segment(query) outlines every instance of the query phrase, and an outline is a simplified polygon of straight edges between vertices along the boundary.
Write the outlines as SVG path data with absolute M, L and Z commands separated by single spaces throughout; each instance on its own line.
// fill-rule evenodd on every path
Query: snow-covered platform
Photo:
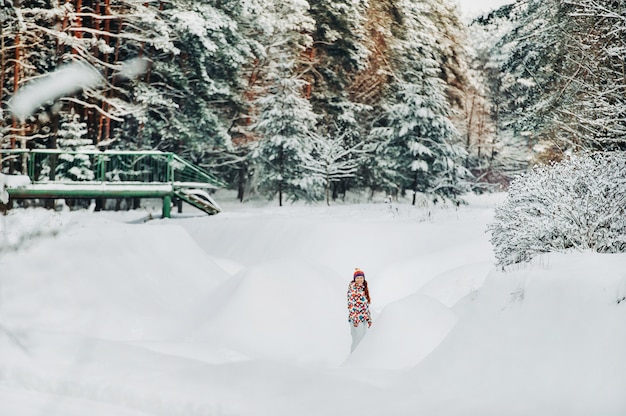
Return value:
M 0 173 L 0 202 L 4 204 L 16 199 L 98 198 L 163 198 L 163 216 L 169 218 L 172 200 L 184 201 L 209 214 L 217 214 L 222 210 L 206 190 L 224 187 L 224 183 L 206 171 L 174 154 L 155 151 L 136 152 L 130 151 L 64 151 L 57 149 L 47 149 L 33 150 L 24 149 L 0 150 L 0 170 L 12 173 L 8 175 Z

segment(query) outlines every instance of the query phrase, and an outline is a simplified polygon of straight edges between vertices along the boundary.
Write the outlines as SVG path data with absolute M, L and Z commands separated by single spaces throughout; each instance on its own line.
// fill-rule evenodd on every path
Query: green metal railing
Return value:
M 109 182 L 114 183 L 170 183 L 175 186 L 190 187 L 223 188 L 226 184 L 205 170 L 196 166 L 172 153 L 153 151 L 71 151 L 48 149 L 36 150 L 20 149 L 10 150 L 0 149 L 0 173 L 28 175 L 32 183 L 68 182 L 93 183 Z

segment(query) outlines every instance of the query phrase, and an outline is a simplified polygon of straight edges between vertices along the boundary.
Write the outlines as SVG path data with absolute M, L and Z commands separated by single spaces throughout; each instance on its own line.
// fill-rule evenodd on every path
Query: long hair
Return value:
M 365 295 L 367 299 L 368 304 L 372 303 L 371 302 L 371 300 L 369 292 L 367 280 L 364 279 L 363 283 Z M 356 281 L 356 277 L 354 277 L 353 280 L 354 283 Z

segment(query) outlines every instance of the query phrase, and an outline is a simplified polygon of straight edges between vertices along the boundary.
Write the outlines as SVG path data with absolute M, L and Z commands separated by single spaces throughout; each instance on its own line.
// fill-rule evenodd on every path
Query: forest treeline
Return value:
M 484 190 L 495 184 L 507 185 L 509 179 L 537 162 L 557 160 L 570 152 L 585 150 L 625 150 L 625 0 L 519 0 L 469 24 L 463 21 L 453 0 L 180 0 L 158 1 L 110 0 L 0 0 L 0 77 L 2 109 L 0 126 L 1 148 L 27 148 L 159 150 L 174 152 L 218 175 L 244 198 L 252 192 L 272 197 L 315 200 L 341 197 L 348 190 L 384 191 L 390 194 L 422 193 L 452 198 L 471 190 Z M 105 82 L 83 88 L 79 93 L 45 103 L 25 120 L 10 112 L 10 100 L 21 88 L 70 62 L 81 62 L 97 70 Z M 120 76 L 122 65 L 138 57 L 150 63 L 135 79 Z

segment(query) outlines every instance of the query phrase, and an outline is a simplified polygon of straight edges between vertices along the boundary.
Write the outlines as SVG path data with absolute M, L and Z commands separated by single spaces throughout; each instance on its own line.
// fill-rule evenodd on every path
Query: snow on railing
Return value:
M 110 182 L 171 183 L 180 186 L 188 186 L 217 188 L 224 187 L 224 183 L 211 174 L 172 153 L 156 151 L 123 151 L 109 150 L 105 151 L 91 150 L 68 151 L 57 149 L 0 149 L 0 173 L 27 175 L 33 183 L 64 182 Z

